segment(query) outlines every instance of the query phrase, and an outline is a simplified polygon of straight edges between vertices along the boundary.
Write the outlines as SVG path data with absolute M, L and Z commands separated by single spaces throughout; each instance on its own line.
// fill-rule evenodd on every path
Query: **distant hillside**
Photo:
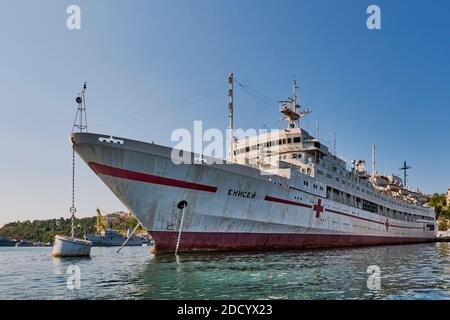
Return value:
M 70 235 L 71 229 L 71 223 L 70 218 L 61 218 L 57 219 L 26 221 L 20 222 L 20 221 L 8 223 L 3 226 L 0 230 L 0 237 L 19 240 L 26 240 L 34 242 L 53 242 L 54 237 L 56 234 L 65 235 Z M 137 220 L 128 213 L 120 212 L 106 215 L 105 218 L 107 227 L 122 233 L 126 233 L 127 229 L 133 229 L 137 224 Z M 90 217 L 86 218 L 76 219 L 76 224 L 75 235 L 82 238 L 84 234 L 94 233 L 96 221 L 96 217 Z M 141 228 L 138 228 L 138 233 L 146 231 Z
M 445 200 L 447 199 L 446 194 L 440 194 L 436 193 L 429 196 L 427 204 L 431 206 L 435 209 L 438 226 L 440 231 L 444 231 L 450 228 L 450 204 Z

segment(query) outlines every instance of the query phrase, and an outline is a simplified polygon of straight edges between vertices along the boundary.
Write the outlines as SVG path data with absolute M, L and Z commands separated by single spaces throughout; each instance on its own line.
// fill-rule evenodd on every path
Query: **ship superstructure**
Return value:
M 434 240 L 436 232 L 435 214 L 432 208 L 425 205 L 426 197 L 421 193 L 407 189 L 400 178 L 394 175 L 382 175 L 376 172 L 374 159 L 372 173 L 367 172 L 364 160 L 352 161 L 351 167 L 347 169 L 347 163 L 299 125 L 299 120 L 310 112 L 303 111 L 297 101 L 296 84 L 294 80 L 292 96 L 280 104 L 280 111 L 287 123 L 287 128 L 273 132 L 265 132 L 233 142 L 229 161 L 222 164 L 209 161 L 186 164 L 175 164 L 172 160 L 173 148 L 100 134 L 76 133 L 71 136 L 76 151 L 137 218 L 154 239 L 156 252 L 211 250 L 253 250 L 294 249 L 307 247 L 351 246 L 426 242 Z M 232 128 L 233 100 L 231 95 L 228 110 L 231 117 L 228 127 Z M 175 150 L 183 153 L 192 159 L 198 159 L 199 155 L 184 151 Z M 229 94 L 232 90 L 232 78 L 231 74 Z

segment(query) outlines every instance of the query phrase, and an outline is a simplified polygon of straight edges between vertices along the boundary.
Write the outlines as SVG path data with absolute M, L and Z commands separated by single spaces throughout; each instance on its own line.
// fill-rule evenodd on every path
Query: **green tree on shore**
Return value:
M 436 193 L 428 197 L 429 198 L 427 204 L 431 206 L 435 209 L 437 222 L 438 222 L 438 228 L 440 231 L 444 231 L 448 229 L 450 226 L 449 222 L 450 218 L 450 204 L 446 203 L 446 195 L 444 194 L 440 194 Z
M 41 220 L 36 220 L 32 222 L 28 220 L 22 222 L 18 221 L 5 224 L 0 230 L 0 237 L 18 240 L 24 240 L 36 242 L 52 243 L 56 234 L 63 235 L 70 235 L 71 231 L 71 220 L 68 218 L 61 218 L 57 219 Z M 132 229 L 137 225 L 137 220 L 133 217 L 129 215 L 112 214 L 117 222 L 109 226 L 111 228 L 121 233 L 126 233 L 127 229 Z M 75 236 L 82 237 L 87 234 L 94 233 L 95 231 L 96 217 L 88 217 L 86 218 L 76 219 L 75 223 L 76 227 L 75 232 Z M 145 230 L 139 227 L 138 232 L 145 232 Z

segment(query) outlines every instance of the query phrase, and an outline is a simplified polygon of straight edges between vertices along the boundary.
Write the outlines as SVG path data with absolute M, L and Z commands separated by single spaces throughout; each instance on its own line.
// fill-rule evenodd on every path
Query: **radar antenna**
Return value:
M 297 83 L 295 79 L 293 79 L 292 84 L 292 96 L 287 99 L 283 101 L 279 101 L 280 105 L 280 111 L 283 116 L 282 120 L 286 121 L 288 124 L 288 128 L 292 128 L 299 127 L 299 120 L 303 117 L 312 112 L 308 110 L 304 111 L 300 111 L 301 105 L 296 102 L 299 97 L 297 94 L 297 90 L 298 88 Z

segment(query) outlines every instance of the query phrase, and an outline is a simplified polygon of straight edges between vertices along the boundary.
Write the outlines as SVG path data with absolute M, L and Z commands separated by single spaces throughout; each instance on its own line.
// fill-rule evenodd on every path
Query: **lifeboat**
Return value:
M 427 202 L 428 200 L 427 196 L 423 194 L 418 192 L 410 191 L 410 193 L 409 198 L 410 198 L 418 202 L 423 203 Z
M 402 188 L 398 185 L 394 183 L 389 183 L 387 189 L 388 187 L 388 190 L 397 192 L 398 191 Z
M 417 199 L 420 203 L 426 203 L 428 201 L 428 197 L 422 194 L 420 194 Z
M 387 187 L 389 183 L 389 181 L 387 177 L 378 175 L 373 177 L 373 183 L 377 186 L 383 187 Z

